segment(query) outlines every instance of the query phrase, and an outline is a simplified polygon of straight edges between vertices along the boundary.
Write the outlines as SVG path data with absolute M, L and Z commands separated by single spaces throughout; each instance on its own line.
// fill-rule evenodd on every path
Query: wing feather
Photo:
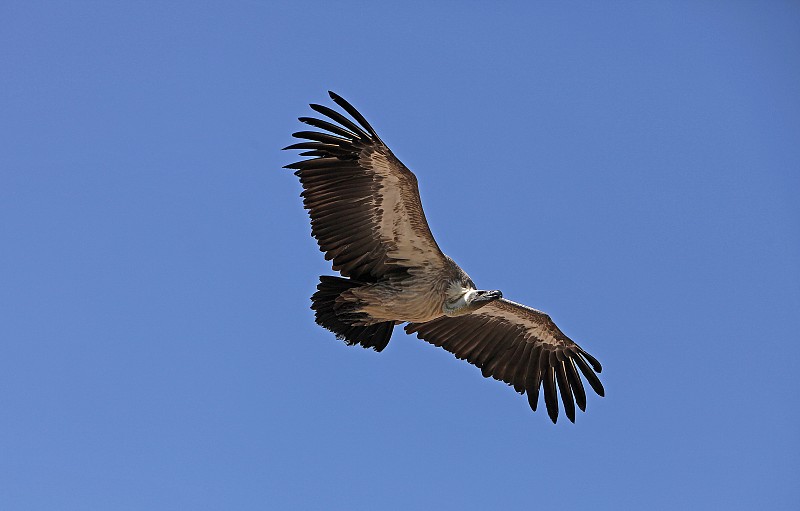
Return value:
M 545 376 L 543 382 L 545 403 L 548 415 L 553 422 L 556 423 L 559 411 L 558 408 L 558 403 L 556 394 L 555 373 L 553 366 L 548 363 L 548 364 L 545 370 Z
M 301 194 L 311 219 L 312 232 L 327 260 L 332 260 L 332 266 L 344 276 L 368 282 L 376 281 L 385 275 L 415 267 L 445 267 L 446 259 L 433 238 L 422 208 L 416 178 L 393 154 L 362 115 L 351 104 L 330 91 L 330 98 L 352 118 L 325 106 L 312 104 L 311 108 L 327 118 L 299 117 L 300 121 L 322 131 L 299 131 L 291 135 L 304 140 L 284 149 L 308 151 L 300 154 L 312 157 L 284 166 L 297 172 L 304 190 Z
M 308 105 L 314 110 L 324 115 L 343 126 L 352 132 L 357 134 L 360 139 L 365 141 L 370 139 L 370 136 L 349 119 L 340 113 L 326 106 L 315 104 Z
M 325 130 L 348 139 L 358 138 L 358 135 L 346 129 L 326 121 L 309 117 L 299 117 L 299 121 L 317 128 Z
M 576 403 L 581 411 L 585 411 L 586 403 L 586 395 L 579 375 L 578 375 L 574 360 L 568 357 L 565 363 L 567 375 L 574 394 Z
M 519 362 L 514 370 L 513 377 L 513 384 L 514 388 L 518 393 L 523 394 L 525 391 L 525 375 L 527 371 L 530 357 L 533 350 L 533 343 L 519 343 L 524 346 L 523 352 L 519 358 Z
M 564 361 L 562 357 L 556 356 L 556 360 L 554 364 L 558 386 L 564 406 L 564 410 L 567 417 L 571 422 L 575 423 L 575 402 L 570 385 L 568 383 Z
M 329 90 L 329 95 L 334 102 L 345 110 L 354 119 L 362 126 L 364 127 L 373 138 L 380 141 L 379 137 L 375 131 L 362 115 L 351 104 L 335 93 Z
M 504 346 L 503 339 L 504 337 L 503 332 L 495 330 L 491 330 L 491 334 L 484 343 L 484 347 L 476 354 L 474 363 L 477 367 L 482 368 L 486 366 L 488 361 L 492 360 L 492 359 L 500 348 Z
M 545 313 L 501 298 L 469 314 L 455 317 L 442 317 L 429 322 L 408 324 L 405 329 L 432 344 L 442 347 L 460 359 L 464 359 L 482 369 L 483 376 L 492 377 L 513 386 L 516 391 L 527 394 L 530 406 L 535 412 L 541 388 L 549 417 L 555 424 L 559 414 L 559 397 L 565 414 L 570 421 L 575 422 L 576 405 L 581 411 L 585 411 L 586 395 L 580 373 L 596 393 L 603 397 L 604 389 L 597 375 L 603 369 L 598 361 L 565 335 L 561 331 Z
M 543 349 L 541 344 L 536 344 L 535 346 L 529 362 L 525 382 L 526 393 L 528 398 L 529 404 L 534 412 L 536 412 L 539 393 L 539 389 L 541 384 L 541 379 L 540 360 Z

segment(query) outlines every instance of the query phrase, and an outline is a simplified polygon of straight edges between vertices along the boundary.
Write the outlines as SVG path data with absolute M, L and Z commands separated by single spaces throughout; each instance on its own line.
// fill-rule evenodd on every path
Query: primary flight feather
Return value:
M 575 405 L 585 411 L 586 397 L 581 374 L 596 393 L 603 397 L 605 391 L 596 373 L 602 372 L 600 363 L 564 334 L 545 313 L 503 298 L 501 291 L 478 290 L 467 274 L 449 257 L 442 252 L 433 237 L 423 211 L 415 175 L 395 157 L 363 116 L 349 103 L 331 91 L 329 97 L 351 117 L 323 105 L 311 104 L 311 108 L 326 118 L 300 117 L 300 121 L 318 130 L 294 132 L 293 137 L 305 140 L 283 149 L 298 149 L 307 159 L 287 165 L 301 179 L 303 201 L 311 219 L 312 234 L 332 266 L 343 277 L 323 276 L 311 301 L 317 323 L 351 345 L 359 345 L 381 351 L 386 347 L 396 324 L 407 323 L 405 331 L 442 348 L 482 369 L 483 376 L 501 380 L 528 396 L 529 405 L 535 412 L 541 388 L 549 417 L 555 423 L 559 415 L 558 395 L 568 420 L 575 421 Z

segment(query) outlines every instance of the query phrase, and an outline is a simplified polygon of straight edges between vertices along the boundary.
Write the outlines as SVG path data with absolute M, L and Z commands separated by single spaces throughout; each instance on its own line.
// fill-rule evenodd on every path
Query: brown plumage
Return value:
M 300 121 L 322 131 L 301 131 L 292 135 L 305 141 L 284 148 L 302 150 L 307 159 L 285 166 L 296 171 L 303 187 L 304 206 L 311 217 L 312 234 L 334 269 L 347 278 L 323 276 L 311 301 L 318 323 L 346 342 L 381 351 L 388 344 L 395 324 L 407 323 L 405 330 L 481 368 L 485 377 L 492 377 L 513 386 L 518 393 L 527 393 L 530 406 L 535 412 L 541 387 L 548 414 L 553 422 L 557 422 L 559 394 L 569 421 L 575 421 L 575 405 L 585 411 L 586 396 L 580 374 L 599 396 L 605 393 L 596 373 L 602 372 L 600 363 L 560 331 L 546 313 L 503 299 L 501 292 L 477 290 L 471 279 L 452 259 L 443 254 L 432 235 L 421 205 L 416 177 L 392 153 L 361 114 L 345 100 L 330 91 L 331 99 L 353 118 L 321 105 L 311 104 L 312 109 L 328 118 L 299 117 Z

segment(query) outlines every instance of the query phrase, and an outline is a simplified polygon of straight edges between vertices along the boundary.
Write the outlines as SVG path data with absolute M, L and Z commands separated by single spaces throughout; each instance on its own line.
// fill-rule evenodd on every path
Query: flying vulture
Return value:
M 504 382 L 526 397 L 535 412 L 541 387 L 549 418 L 555 423 L 559 415 L 558 394 L 568 420 L 575 421 L 575 405 L 585 412 L 586 394 L 580 374 L 599 396 L 605 393 L 597 374 L 601 372 L 601 364 L 563 333 L 545 313 L 503 298 L 499 290 L 478 290 L 468 275 L 438 247 L 423 211 L 415 175 L 397 159 L 366 120 L 353 106 L 332 91 L 329 97 L 351 117 L 323 105 L 311 104 L 311 108 L 325 118 L 302 117 L 298 120 L 320 131 L 300 131 L 291 135 L 303 141 L 284 148 L 300 150 L 304 160 L 287 165 L 301 180 L 304 206 L 310 214 L 312 234 L 332 266 L 341 276 L 323 276 L 311 301 L 317 323 L 350 345 L 359 345 L 379 352 L 387 346 L 395 325 L 406 322 L 405 331 L 446 350 L 480 368 L 483 374 Z

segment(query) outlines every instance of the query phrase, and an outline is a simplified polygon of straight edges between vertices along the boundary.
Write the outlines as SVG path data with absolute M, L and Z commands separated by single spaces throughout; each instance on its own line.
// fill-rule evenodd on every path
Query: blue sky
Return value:
M 796 509 L 800 499 L 800 415 L 797 379 L 800 321 L 800 6 L 795 2 L 702 2 L 455 3 L 404 3 L 402 7 L 368 3 L 4 2 L 0 10 L 0 503 L 2 509 L 513 509 L 558 506 L 562 509 Z M 399 158 L 417 174 L 429 222 L 440 245 L 482 286 L 549 313 L 563 330 L 602 362 L 607 397 L 589 396 L 587 412 L 555 425 L 506 385 L 482 378 L 479 370 L 399 330 L 383 354 L 347 347 L 314 323 L 308 302 L 320 274 L 332 274 L 311 236 L 296 177 L 280 168 L 295 158 L 283 151 L 311 102 L 328 103 L 326 90 L 336 90 L 360 109 Z

